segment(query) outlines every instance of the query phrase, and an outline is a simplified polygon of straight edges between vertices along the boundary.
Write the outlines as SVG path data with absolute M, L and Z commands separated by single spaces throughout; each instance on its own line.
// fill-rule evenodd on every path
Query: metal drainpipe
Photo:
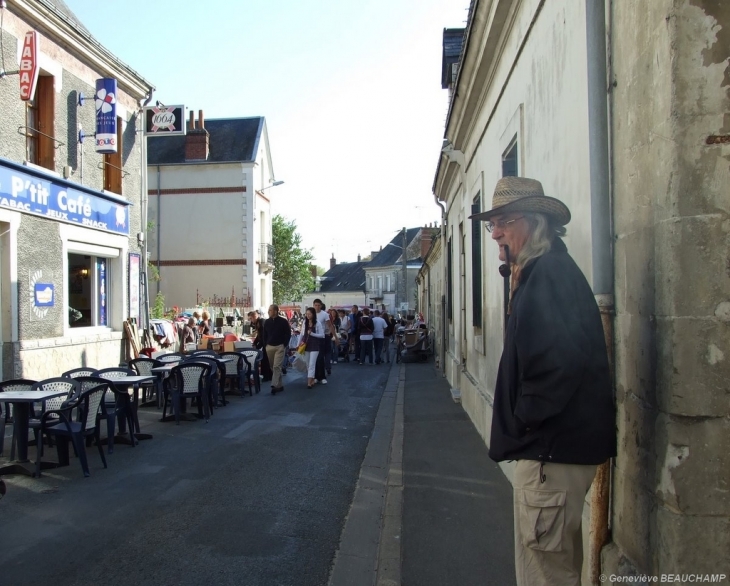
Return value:
M 145 117 L 144 113 L 144 109 L 151 101 L 155 88 L 151 88 L 139 110 L 143 128 L 142 129 L 140 151 L 140 158 L 142 183 L 141 204 L 141 222 L 140 231 L 143 235 L 142 248 L 141 270 L 144 283 L 144 293 L 145 299 L 143 311 L 144 323 L 144 331 L 149 334 L 150 315 L 149 300 L 148 261 L 147 259 L 148 243 L 147 233 L 148 213 L 148 183 L 147 160 L 147 138 L 144 132 Z
M 440 366 L 443 374 L 446 375 L 445 364 L 446 327 L 446 297 L 443 291 L 446 289 L 447 277 L 447 269 L 445 255 L 447 253 L 446 246 L 446 210 L 444 205 L 440 202 L 436 193 L 434 191 L 434 201 L 441 209 L 441 228 L 440 232 L 441 244 L 441 252 L 442 264 L 444 268 L 443 273 L 441 303 L 441 333 L 440 356 Z
M 600 310 L 611 374 L 614 366 L 613 343 L 613 328 L 614 306 L 612 245 L 611 164 L 610 104 L 608 95 L 610 87 L 610 55 L 607 45 L 607 32 L 610 33 L 610 0 L 608 13 L 605 0 L 589 0 L 585 2 L 586 8 L 586 43 L 588 71 L 588 106 L 590 167 L 592 255 L 593 278 L 592 287 Z M 589 543 L 590 580 L 593 585 L 600 585 L 601 563 L 601 551 L 610 539 L 609 526 L 611 467 L 610 460 L 598 467 L 591 494 L 591 509 Z
M 159 164 L 157 166 L 157 242 L 157 263 L 158 275 L 161 269 L 160 265 L 161 255 L 160 257 L 161 249 L 161 196 L 161 168 Z M 156 295 L 160 293 L 160 288 L 161 278 L 156 281 Z

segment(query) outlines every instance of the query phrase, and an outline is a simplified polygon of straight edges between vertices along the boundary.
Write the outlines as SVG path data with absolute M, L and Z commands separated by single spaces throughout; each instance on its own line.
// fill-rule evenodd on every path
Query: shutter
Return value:
M 472 222 L 472 295 L 473 317 L 473 326 L 482 328 L 482 222 L 475 219 Z M 472 215 L 481 212 L 480 196 L 478 194 L 471 208 Z
M 38 130 L 44 134 L 55 138 L 54 126 L 55 104 L 54 76 L 39 76 L 36 89 L 36 98 L 38 106 Z M 55 142 L 49 137 L 38 134 L 38 164 L 43 167 L 55 172 Z

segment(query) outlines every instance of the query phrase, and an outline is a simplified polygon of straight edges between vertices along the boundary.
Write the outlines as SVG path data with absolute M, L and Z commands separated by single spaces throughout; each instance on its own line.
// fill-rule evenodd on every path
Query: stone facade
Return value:
M 139 108 L 145 97 L 152 94 L 152 87 L 77 28 L 57 8 L 29 0 L 12 3 L 4 12 L 2 49 L 5 65 L 10 74 L 0 80 L 0 158 L 0 166 L 36 180 L 74 188 L 82 195 L 126 207 L 128 214 L 127 234 L 89 228 L 4 208 L 0 210 L 1 243 L 0 278 L 2 350 L 2 378 L 18 377 L 38 379 L 59 375 L 65 370 L 87 364 L 98 368 L 117 365 L 124 358 L 123 321 L 129 316 L 127 258 L 130 252 L 141 253 L 136 235 L 143 231 L 141 198 L 143 175 Z M 19 76 L 12 73 L 19 65 L 19 53 L 25 33 L 36 30 L 38 34 L 38 61 L 41 75 L 52 76 L 53 116 L 50 134 L 54 140 L 54 166 L 44 169 L 27 164 L 26 137 L 18 130 L 28 126 L 27 107 L 19 95 Z M 69 326 L 69 252 L 83 254 L 82 249 L 108 256 L 108 289 L 105 293 L 108 313 L 108 325 L 74 329 Z M 104 156 L 96 152 L 93 134 L 96 126 L 95 83 L 100 77 L 114 77 L 118 82 L 116 115 L 121 121 L 123 174 L 121 194 L 104 193 Z M 54 285 L 54 305 L 41 313 L 34 307 L 32 284 L 39 278 Z M 78 133 L 81 128 L 87 135 L 83 144 L 79 144 Z M 82 106 L 78 103 L 82 94 L 87 99 Z M 82 47 L 76 53 L 68 47 Z
M 485 442 L 489 441 L 493 387 L 502 346 L 503 290 L 493 243 L 486 238 L 476 247 L 468 218 L 475 204 L 488 210 L 495 183 L 505 171 L 504 158 L 517 143 L 516 174 L 541 179 L 547 193 L 564 201 L 573 213 L 565 243 L 592 286 L 601 307 L 614 366 L 619 454 L 611 466 L 608 545 L 587 536 L 591 509 L 590 495 L 584 511 L 586 548 L 585 584 L 596 583 L 601 572 L 607 575 L 723 574 L 730 540 L 730 476 L 728 435 L 729 332 L 730 178 L 730 3 L 707 0 L 660 0 L 656 2 L 553 3 L 542 0 L 472 2 L 457 78 L 453 82 L 443 155 L 434 180 L 434 192 L 445 208 L 440 252 L 434 246 L 419 274 L 419 296 L 432 295 L 425 306 L 440 342 L 440 366 Z M 472 280 L 475 254 L 481 254 L 482 290 L 477 298 Z M 444 291 L 443 314 L 432 291 Z M 472 318 L 477 304 L 482 310 L 481 328 Z
M 730 184 L 730 140 L 730 101 L 730 4 L 701 0 L 661 1 L 649 3 L 612 3 L 612 113 L 616 303 L 616 387 L 619 412 L 619 456 L 614 467 L 613 530 L 614 546 L 606 552 L 607 569 L 648 573 L 708 573 L 724 571 L 730 540 L 730 467 L 728 463 L 728 382 L 730 378 L 730 332 L 728 314 L 730 239 L 730 202 L 726 185 Z

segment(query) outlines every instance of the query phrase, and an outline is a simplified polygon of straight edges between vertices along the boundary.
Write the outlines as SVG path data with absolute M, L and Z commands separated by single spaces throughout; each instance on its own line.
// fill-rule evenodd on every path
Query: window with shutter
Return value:
M 26 103 L 26 160 L 33 164 L 55 171 L 55 123 L 54 119 L 55 105 L 54 78 L 49 75 L 39 75 L 34 97 Z
M 123 139 L 122 128 L 122 119 L 117 116 L 117 153 L 103 154 L 104 160 L 104 184 L 103 188 L 107 191 L 122 195 L 122 179 L 123 175 L 122 168 Z

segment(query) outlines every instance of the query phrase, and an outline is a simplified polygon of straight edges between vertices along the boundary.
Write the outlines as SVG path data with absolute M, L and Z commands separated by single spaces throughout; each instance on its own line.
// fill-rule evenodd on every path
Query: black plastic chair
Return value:
M 43 412 L 57 410 L 61 408 L 65 402 L 72 400 L 79 394 L 81 388 L 76 379 L 60 377 L 53 377 L 36 382 L 31 388 L 32 391 L 47 390 L 59 391 L 63 390 L 67 394 L 43 400 L 41 410 Z M 36 432 L 41 426 L 40 417 L 32 409 L 29 421 L 29 428 L 33 430 L 36 437 L 36 442 L 42 442 L 42 434 L 37 435 Z M 49 445 L 53 444 L 49 436 Z
M 160 363 L 182 362 L 188 357 L 182 353 L 177 352 L 175 353 L 168 353 L 157 356 L 154 360 Z
M 128 376 L 137 376 L 137 372 L 131 368 L 119 367 L 111 367 L 98 370 L 95 376 L 103 379 L 112 384 L 104 398 L 104 407 L 107 414 L 107 432 L 109 437 L 115 436 L 115 423 L 118 417 L 124 417 L 127 421 L 134 420 L 132 401 L 129 395 L 126 391 L 120 391 L 114 384 L 114 380 L 126 378 Z M 133 436 L 134 428 L 130 428 L 130 439 L 135 446 L 136 441 Z
M 216 357 L 218 356 L 218 353 L 213 350 L 196 350 L 188 355 L 188 359 L 195 357 L 203 356 Z
M 206 376 L 206 382 L 208 399 L 208 403 L 212 414 L 214 409 L 217 404 L 220 391 L 219 378 L 219 360 L 211 356 L 200 356 L 188 359 L 185 364 L 190 364 L 196 362 L 206 364 L 211 368 Z
M 106 382 L 83 392 L 59 409 L 47 410 L 40 417 L 40 433 L 66 441 L 57 441 L 57 447 L 59 463 L 63 465 L 68 464 L 68 440 L 72 441 L 81 464 L 85 478 L 90 475 L 84 442 L 85 438 L 93 434 L 105 469 L 107 465 L 99 435 L 98 413 L 105 395 L 112 383 Z M 41 461 L 43 454 L 43 442 L 38 442 L 37 446 L 36 469 L 36 477 L 41 477 Z M 72 413 L 76 408 L 80 414 L 78 422 L 73 420 Z
M 208 423 L 209 417 L 209 409 L 207 395 L 207 377 L 211 366 L 202 362 L 190 362 L 180 364 L 171 370 L 170 375 L 165 381 L 163 415 L 164 421 L 169 398 L 172 405 L 176 422 L 179 426 L 181 407 L 182 403 L 188 398 L 197 398 L 199 417 L 204 418 Z
M 238 352 L 243 355 L 248 365 L 248 372 L 245 374 L 249 384 L 249 390 L 250 392 L 251 378 L 253 378 L 255 388 L 257 394 L 260 393 L 261 388 L 260 365 L 262 358 L 262 354 L 263 350 L 245 350 Z
M 37 381 L 28 379 L 12 379 L 6 381 L 0 382 L 0 393 L 6 391 L 10 392 L 21 391 L 30 391 Z M 4 451 L 4 436 L 6 423 L 14 422 L 10 403 L 3 403 L 1 394 L 0 395 L 0 456 Z M 10 459 L 15 460 L 15 454 L 16 438 L 14 432 L 11 442 L 11 450 Z M 37 441 L 37 430 L 33 430 L 35 435 Z M 5 405 L 3 411 L 3 404 Z
M 98 370 L 93 368 L 87 367 L 78 367 L 80 368 L 75 368 L 62 373 L 62 378 L 73 378 L 93 376 Z
M 142 376 L 156 376 L 150 371 L 157 363 L 155 360 L 147 357 L 139 357 L 129 361 L 129 368 L 135 371 L 136 374 Z M 141 388 L 145 391 L 145 401 L 151 399 L 150 394 L 153 390 L 157 394 L 159 394 L 158 386 L 155 380 L 153 382 L 141 384 Z M 160 398 L 158 395 L 157 399 L 158 405 L 159 408 Z
M 247 368 L 247 364 L 243 356 L 240 352 L 224 352 L 219 355 L 221 359 L 231 356 L 234 360 L 225 361 L 225 372 L 223 392 L 225 393 L 225 381 L 236 381 L 241 396 L 244 396 L 245 392 L 243 381 Z M 250 388 L 249 393 L 251 394 Z
M 114 444 L 116 420 L 121 417 L 125 418 L 129 431 L 131 445 L 135 446 L 136 440 L 133 435 L 134 425 L 133 417 L 128 393 L 120 391 L 114 386 L 113 382 L 98 376 L 90 376 L 86 377 L 80 377 L 76 379 L 81 386 L 81 393 L 99 385 L 108 384 L 108 389 L 101 404 L 101 408 L 99 414 L 99 419 L 105 419 L 107 426 L 107 450 L 110 455 L 114 450 Z M 110 393 L 114 395 L 113 401 Z

